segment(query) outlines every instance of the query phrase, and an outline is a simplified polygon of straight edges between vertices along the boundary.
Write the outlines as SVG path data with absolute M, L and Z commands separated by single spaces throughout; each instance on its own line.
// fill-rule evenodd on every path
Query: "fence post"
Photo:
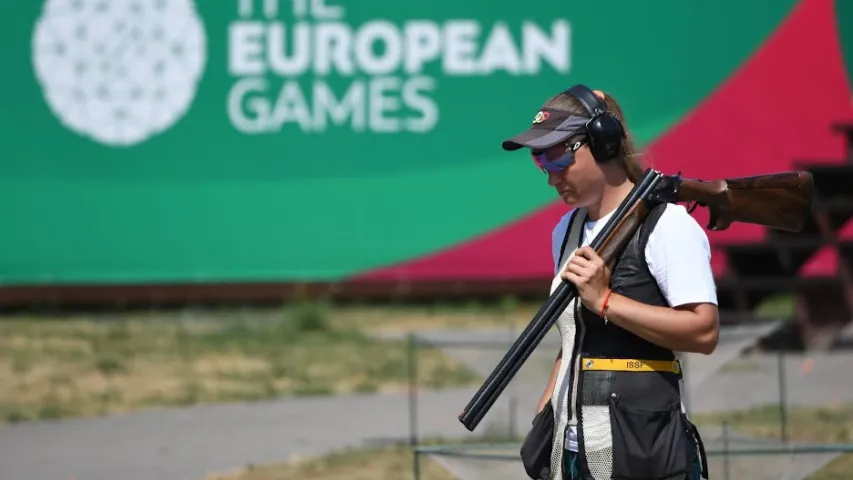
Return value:
M 688 355 L 681 354 L 678 358 L 681 364 L 682 380 L 682 392 L 681 396 L 684 407 L 688 412 L 692 412 L 691 397 L 690 388 L 687 379 L 690 379 L 689 367 L 690 369 Z
M 723 425 L 722 423 L 723 431 L 723 452 L 724 472 L 724 476 L 725 480 L 730 480 L 731 476 L 729 458 L 729 428 L 727 420 L 723 420 Z
M 409 423 L 410 437 L 409 441 L 411 450 L 413 455 L 413 475 L 415 480 L 420 480 L 420 462 L 419 453 L 417 449 L 419 442 L 418 436 L 417 403 L 417 387 L 418 383 L 417 372 L 417 344 L 415 334 L 411 331 L 408 336 L 407 348 L 409 369 L 409 396 Z
M 783 444 L 788 444 L 787 413 L 787 393 L 786 372 L 784 351 L 780 349 L 777 353 L 777 365 L 778 377 L 779 395 L 780 423 L 780 439 Z

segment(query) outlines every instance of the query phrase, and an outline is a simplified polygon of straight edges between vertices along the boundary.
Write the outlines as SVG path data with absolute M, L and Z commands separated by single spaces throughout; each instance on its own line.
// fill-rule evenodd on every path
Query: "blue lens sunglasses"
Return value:
M 532 158 L 537 167 L 545 173 L 552 172 L 556 173 L 564 170 L 575 160 L 575 152 L 579 149 L 586 143 L 586 138 L 570 144 L 565 144 L 569 147 L 564 154 L 554 160 L 548 161 L 545 151 L 531 151 Z

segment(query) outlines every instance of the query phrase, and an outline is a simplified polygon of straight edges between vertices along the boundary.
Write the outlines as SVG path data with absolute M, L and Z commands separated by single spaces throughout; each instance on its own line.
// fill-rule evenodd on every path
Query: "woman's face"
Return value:
M 564 202 L 575 207 L 584 207 L 593 204 L 599 200 L 602 194 L 605 183 L 604 173 L 593 157 L 587 145 L 583 144 L 573 152 L 574 158 L 564 169 L 546 169 L 549 185 L 554 187 Z M 564 155 L 572 155 L 572 143 L 561 143 L 543 151 L 532 151 L 533 155 L 544 154 L 545 159 L 552 162 L 556 161 Z

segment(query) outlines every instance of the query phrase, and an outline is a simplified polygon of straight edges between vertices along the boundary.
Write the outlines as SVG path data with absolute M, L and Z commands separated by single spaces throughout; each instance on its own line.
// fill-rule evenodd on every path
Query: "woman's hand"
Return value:
M 577 287 L 580 299 L 587 308 L 597 313 L 601 310 L 603 301 L 609 287 L 611 273 L 609 269 L 598 255 L 591 247 L 586 246 L 578 249 L 561 275 L 563 279 L 572 283 Z

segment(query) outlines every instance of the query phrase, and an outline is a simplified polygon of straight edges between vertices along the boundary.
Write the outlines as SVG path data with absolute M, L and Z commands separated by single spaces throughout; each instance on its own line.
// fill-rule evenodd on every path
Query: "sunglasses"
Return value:
M 577 141 L 570 145 L 566 152 L 556 159 L 549 161 L 545 151 L 531 151 L 532 158 L 537 167 L 545 173 L 552 172 L 560 172 L 567 168 L 575 159 L 575 152 L 585 144 L 585 139 Z

